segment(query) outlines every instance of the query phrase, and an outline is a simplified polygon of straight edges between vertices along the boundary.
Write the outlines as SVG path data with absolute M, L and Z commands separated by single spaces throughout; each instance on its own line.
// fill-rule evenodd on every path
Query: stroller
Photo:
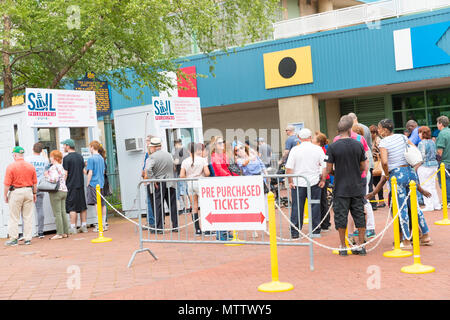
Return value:
M 274 195 L 276 204 L 277 202 L 282 207 L 288 207 L 289 203 L 289 201 L 288 197 L 280 197 L 279 193 L 279 189 L 280 191 L 285 188 L 284 187 L 284 182 L 285 178 L 271 178 L 270 181 L 270 190 Z M 276 172 L 272 168 L 267 170 L 271 173 L 269 174 L 274 174 L 276 173 L 278 175 L 285 174 L 285 168 L 283 164 L 281 164 Z M 272 172 L 269 171 L 274 171 Z

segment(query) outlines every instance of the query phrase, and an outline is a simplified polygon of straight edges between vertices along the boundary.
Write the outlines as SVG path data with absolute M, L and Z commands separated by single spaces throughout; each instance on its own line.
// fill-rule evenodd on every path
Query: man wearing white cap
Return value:
M 286 174 L 291 174 L 300 175 L 306 177 L 310 183 L 311 189 L 311 200 L 320 200 L 321 196 L 321 189 L 319 185 L 321 174 L 325 165 L 325 155 L 322 149 L 311 142 L 312 138 L 311 130 L 304 128 L 299 132 L 299 136 L 301 143 L 291 149 L 286 165 Z M 301 229 L 303 224 L 303 220 L 305 200 L 307 196 L 307 182 L 302 178 L 291 177 L 288 178 L 292 201 L 291 221 L 297 228 Z M 316 204 L 311 204 L 311 213 L 313 233 L 313 237 L 320 237 L 320 203 Z M 294 239 L 299 237 L 298 231 L 291 226 L 291 237 Z

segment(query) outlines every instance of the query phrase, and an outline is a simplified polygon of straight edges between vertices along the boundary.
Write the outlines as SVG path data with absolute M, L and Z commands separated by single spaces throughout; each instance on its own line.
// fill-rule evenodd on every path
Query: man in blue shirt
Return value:
M 285 148 L 283 152 L 282 158 L 279 162 L 279 166 L 280 165 L 285 163 L 289 155 L 290 150 L 295 146 L 300 144 L 300 140 L 297 136 L 295 131 L 295 127 L 291 125 L 288 125 L 285 130 L 288 137 L 285 143 Z
M 411 142 L 417 146 L 421 140 L 419 136 L 419 131 L 418 133 L 419 127 L 416 121 L 413 120 L 409 120 L 406 124 L 406 128 L 410 134 L 409 135 L 409 139 Z
M 94 139 L 89 145 L 92 156 L 88 158 L 86 169 L 87 175 L 87 205 L 97 205 L 97 199 L 96 186 L 99 185 L 101 189 L 104 187 L 105 161 L 98 151 L 100 147 L 100 143 Z M 106 232 L 106 204 L 102 197 L 101 199 L 102 213 L 102 217 L 104 229 Z M 93 231 L 96 232 L 96 230 Z
M 48 158 L 45 153 L 42 152 L 43 146 L 39 141 L 33 145 L 33 155 L 25 157 L 25 161 L 31 163 L 35 168 L 37 176 L 38 184 L 40 180 L 44 177 L 44 172 L 49 168 L 49 162 Z M 39 238 L 44 238 L 44 213 L 43 204 L 45 192 L 40 192 L 38 191 L 36 195 L 36 200 L 35 204 L 37 216 L 38 228 L 38 234 Z

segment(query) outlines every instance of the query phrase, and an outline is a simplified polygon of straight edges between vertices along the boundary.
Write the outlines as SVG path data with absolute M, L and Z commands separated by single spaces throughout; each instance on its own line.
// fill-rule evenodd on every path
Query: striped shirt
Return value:
M 379 144 L 379 148 L 385 148 L 388 153 L 388 170 L 390 171 L 394 169 L 404 165 L 408 165 L 408 164 L 404 155 L 407 138 L 401 134 L 393 134 L 393 135 L 386 137 L 381 140 Z

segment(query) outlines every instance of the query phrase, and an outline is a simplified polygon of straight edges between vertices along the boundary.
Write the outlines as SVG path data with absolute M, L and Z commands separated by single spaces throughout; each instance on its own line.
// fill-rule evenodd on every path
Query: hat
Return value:
M 14 147 L 12 153 L 15 153 L 22 154 L 26 151 L 22 148 L 23 147 L 18 146 Z
M 259 142 L 264 142 L 264 138 L 263 137 L 259 137 L 259 139 L 258 137 L 256 141 Z
M 300 139 L 307 139 L 312 137 L 312 133 L 311 130 L 307 129 L 308 128 L 305 128 L 301 129 L 298 135 Z
M 152 138 L 151 138 L 149 146 L 154 146 L 152 147 L 161 146 L 161 139 L 158 137 L 154 137 Z
M 74 140 L 70 139 L 67 139 L 63 141 L 62 140 L 61 144 L 66 145 L 67 145 L 72 148 L 75 148 L 75 144 Z

